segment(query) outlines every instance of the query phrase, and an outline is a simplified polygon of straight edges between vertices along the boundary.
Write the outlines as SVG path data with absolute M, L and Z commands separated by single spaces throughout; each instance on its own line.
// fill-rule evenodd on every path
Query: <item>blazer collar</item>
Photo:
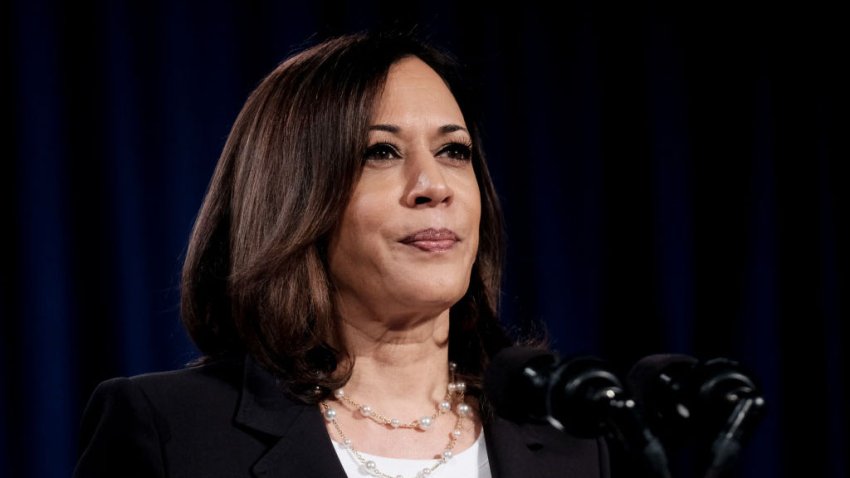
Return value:
M 345 478 L 345 473 L 337 458 L 318 407 L 297 401 L 287 396 L 279 380 L 248 356 L 245 360 L 242 390 L 235 417 L 236 424 L 277 438 L 266 452 L 251 468 L 255 477 Z
M 251 358 L 245 357 L 242 391 L 235 418 L 238 425 L 274 438 L 265 454 L 254 464 L 252 471 L 256 477 L 346 478 L 345 473 L 337 457 L 318 407 L 294 400 L 286 395 L 280 381 Z M 593 440 L 576 441 L 545 425 L 519 424 L 496 416 L 484 424 L 488 458 L 493 478 L 510 478 L 536 475 L 545 470 L 563 470 L 582 477 L 582 468 L 574 468 L 575 464 L 584 461 L 584 457 L 599 455 Z

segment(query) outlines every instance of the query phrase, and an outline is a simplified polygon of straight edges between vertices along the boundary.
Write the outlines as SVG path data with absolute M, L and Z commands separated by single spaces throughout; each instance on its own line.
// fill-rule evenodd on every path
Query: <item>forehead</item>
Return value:
M 465 126 L 460 108 L 444 80 L 429 66 L 418 57 L 406 57 L 393 64 L 390 69 L 382 92 L 377 101 L 374 122 L 392 121 L 394 123 L 403 123 L 430 122 L 443 124 L 448 123 L 457 123 Z

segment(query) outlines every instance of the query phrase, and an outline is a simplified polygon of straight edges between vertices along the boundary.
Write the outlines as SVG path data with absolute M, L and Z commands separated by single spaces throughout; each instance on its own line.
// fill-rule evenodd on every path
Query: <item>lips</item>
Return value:
M 423 251 L 430 252 L 439 252 L 446 251 L 452 248 L 459 240 L 456 234 L 451 230 L 444 228 L 439 229 L 431 228 L 418 231 L 402 239 L 401 243 L 415 247 Z

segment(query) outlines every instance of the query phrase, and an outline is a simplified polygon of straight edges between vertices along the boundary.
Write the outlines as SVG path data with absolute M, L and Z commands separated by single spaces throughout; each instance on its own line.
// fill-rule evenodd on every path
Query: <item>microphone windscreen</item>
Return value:
M 697 358 L 682 354 L 655 354 L 644 357 L 634 364 L 627 376 L 626 385 L 630 390 L 632 394 L 638 401 L 645 402 L 652 399 L 655 392 L 662 384 L 665 374 L 671 370 L 681 368 L 691 368 L 698 363 Z
M 484 377 L 484 386 L 485 392 L 497 412 L 501 415 L 512 418 L 521 418 L 531 416 L 537 418 L 546 411 L 541 408 L 545 403 L 545 398 L 538 395 L 546 392 L 536 387 L 546 384 L 541 382 L 535 383 L 534 379 L 535 374 L 541 374 L 539 378 L 544 382 L 548 379 L 549 368 L 556 360 L 555 355 L 545 349 L 523 346 L 514 346 L 503 349 L 493 357 Z
M 692 428 L 690 402 L 692 375 L 699 362 L 696 358 L 681 354 L 657 354 L 644 357 L 634 364 L 627 376 L 626 385 L 643 411 L 650 426 L 662 437 L 681 436 Z

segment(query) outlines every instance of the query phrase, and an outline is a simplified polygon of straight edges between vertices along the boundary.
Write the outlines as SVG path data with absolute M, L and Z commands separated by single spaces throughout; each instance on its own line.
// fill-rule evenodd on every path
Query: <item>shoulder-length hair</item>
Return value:
M 480 190 L 482 206 L 479 247 L 467 293 L 450 311 L 449 356 L 475 392 L 491 356 L 508 342 L 496 318 L 503 258 L 502 218 L 498 200 L 481 148 L 480 134 L 473 107 L 462 84 L 459 65 L 453 57 L 408 33 L 364 32 L 328 39 L 288 58 L 272 71 L 249 96 L 230 132 L 193 229 L 182 274 L 182 320 L 195 344 L 207 358 L 246 352 L 287 383 L 289 392 L 308 402 L 317 402 L 349 379 L 352 361 L 339 334 L 326 257 L 327 238 L 338 223 L 361 171 L 373 107 L 381 92 L 391 65 L 403 57 L 416 56 L 433 68 L 446 82 L 460 106 L 473 139 L 472 161 Z

